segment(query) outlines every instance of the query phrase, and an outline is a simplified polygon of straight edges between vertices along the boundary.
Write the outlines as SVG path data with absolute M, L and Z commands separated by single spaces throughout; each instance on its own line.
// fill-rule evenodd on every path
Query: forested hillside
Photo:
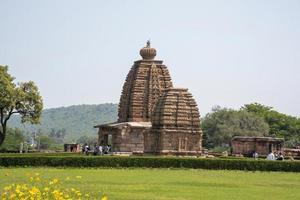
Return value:
M 32 134 L 33 132 L 45 134 L 49 135 L 55 133 L 59 132 L 65 135 L 65 142 L 70 142 L 79 138 L 79 137 L 84 135 L 89 136 L 95 136 L 98 130 L 92 127 L 95 125 L 113 122 L 117 120 L 117 104 L 100 104 L 98 105 L 76 105 L 67 107 L 63 107 L 47 109 L 43 110 L 41 120 L 41 124 L 39 125 L 21 124 L 20 118 L 18 116 L 14 116 L 9 122 L 9 127 L 16 127 L 24 131 L 28 134 Z

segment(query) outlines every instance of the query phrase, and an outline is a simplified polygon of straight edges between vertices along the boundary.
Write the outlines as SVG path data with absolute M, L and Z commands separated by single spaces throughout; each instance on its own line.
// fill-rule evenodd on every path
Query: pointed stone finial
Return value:
M 146 45 L 147 43 L 146 47 L 149 48 L 150 48 L 151 42 L 150 44 L 150 40 L 147 40 L 147 41 Z

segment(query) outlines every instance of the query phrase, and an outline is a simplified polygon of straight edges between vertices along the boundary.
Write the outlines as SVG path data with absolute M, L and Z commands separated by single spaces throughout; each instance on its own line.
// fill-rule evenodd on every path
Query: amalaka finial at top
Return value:
M 143 60 L 151 60 L 155 58 L 156 54 L 156 50 L 157 49 L 151 48 L 150 44 L 150 40 L 148 40 L 146 44 L 146 47 L 143 47 L 140 51 L 140 55 L 142 56 Z

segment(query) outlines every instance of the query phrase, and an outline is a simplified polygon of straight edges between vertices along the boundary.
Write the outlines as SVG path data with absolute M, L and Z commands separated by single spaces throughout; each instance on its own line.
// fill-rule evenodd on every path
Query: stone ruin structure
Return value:
M 282 138 L 264 137 L 238 136 L 236 136 L 232 138 L 231 143 L 231 150 L 233 155 L 237 155 L 252 156 L 253 152 L 255 151 L 260 155 L 268 155 L 271 151 L 280 153 L 279 152 L 283 153 L 283 147 L 284 141 Z
M 200 155 L 202 150 L 202 132 L 200 128 L 200 116 L 196 103 L 188 89 L 180 88 L 174 88 L 171 79 L 168 69 L 161 60 L 155 60 L 156 50 L 150 47 L 150 42 L 148 41 L 146 46 L 140 50 L 140 55 L 142 56 L 142 60 L 135 61 L 126 78 L 120 99 L 118 114 L 118 121 L 114 123 L 95 126 L 95 128 L 99 128 L 98 135 L 98 145 L 111 145 L 112 153 L 149 153 L 169 155 Z

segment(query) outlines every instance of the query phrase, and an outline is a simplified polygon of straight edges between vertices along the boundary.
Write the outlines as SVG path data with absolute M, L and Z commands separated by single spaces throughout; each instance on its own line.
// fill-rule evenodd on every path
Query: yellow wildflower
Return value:
M 29 193 L 32 195 L 35 195 L 41 192 L 39 190 L 37 187 L 33 186 L 31 189 L 30 191 L 29 189 Z
M 21 186 L 22 190 L 27 190 L 27 186 L 28 185 L 24 184 Z
M 9 198 L 12 199 L 16 197 L 16 194 L 12 193 Z
M 4 186 L 4 191 L 8 191 L 11 190 L 12 186 L 6 186 L 5 188 Z
M 103 195 L 101 199 L 102 200 L 108 200 L 108 199 L 107 195 Z
M 55 178 L 56 179 L 54 179 L 48 183 L 50 184 L 48 185 L 52 185 L 55 184 L 59 182 L 59 180 Z
M 20 198 L 21 197 L 25 195 L 26 194 L 20 191 L 18 194 Z
M 22 191 L 18 188 L 16 188 L 15 191 L 17 194 L 21 192 Z
M 53 178 L 53 184 L 55 184 L 59 182 L 59 180 L 55 178 L 54 180 Z

